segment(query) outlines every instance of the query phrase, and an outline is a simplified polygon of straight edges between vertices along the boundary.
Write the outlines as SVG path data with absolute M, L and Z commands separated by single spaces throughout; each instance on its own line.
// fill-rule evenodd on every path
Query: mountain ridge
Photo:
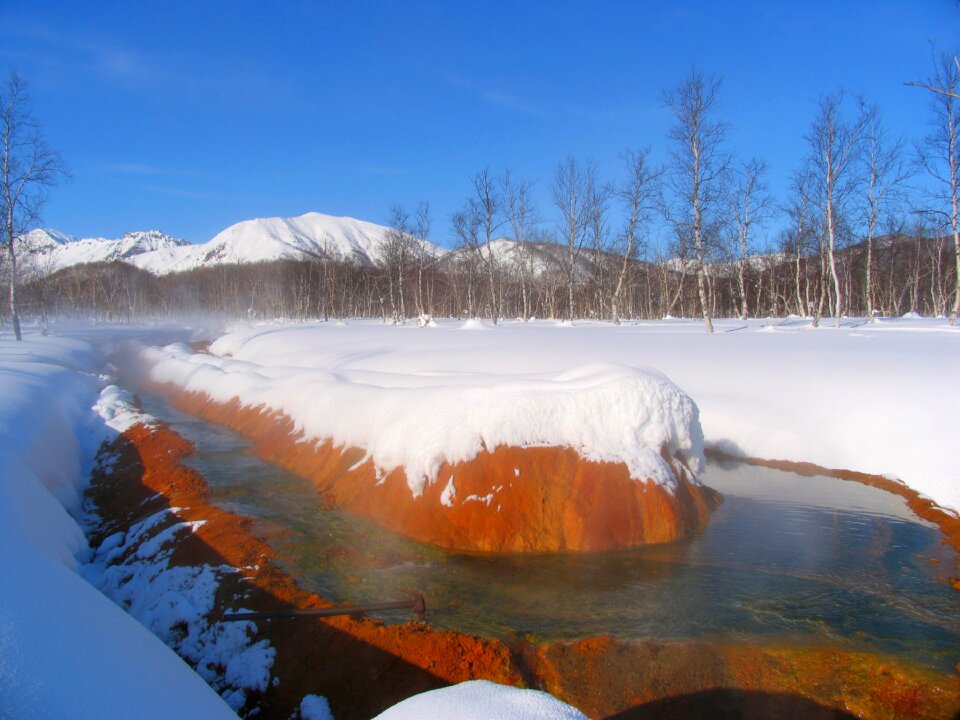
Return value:
M 309 212 L 295 217 L 254 218 L 235 223 L 205 243 L 193 244 L 155 230 L 128 233 L 116 240 L 101 238 L 77 238 L 56 230 L 47 228 L 33 230 L 17 239 L 19 254 L 38 268 L 52 272 L 83 263 L 122 261 L 156 275 L 227 264 L 246 264 L 287 259 L 330 259 L 353 262 L 368 266 L 381 263 L 385 255 L 384 239 L 390 228 L 350 217 L 338 217 L 315 212 Z M 425 240 L 425 250 L 436 256 L 445 254 L 446 250 Z

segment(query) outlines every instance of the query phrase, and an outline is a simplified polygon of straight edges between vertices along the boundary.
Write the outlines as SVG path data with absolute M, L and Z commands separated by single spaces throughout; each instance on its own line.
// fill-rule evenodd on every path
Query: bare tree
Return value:
M 734 219 L 739 252 L 737 260 L 737 276 L 740 298 L 740 317 L 745 320 L 749 315 L 748 291 L 746 277 L 748 258 L 752 250 L 753 237 L 750 233 L 756 225 L 761 224 L 769 217 L 773 207 L 772 200 L 767 193 L 766 173 L 767 167 L 764 161 L 754 158 L 742 165 L 732 181 L 729 197 L 731 215 Z
M 623 156 L 627 171 L 627 177 L 625 183 L 615 191 L 616 196 L 621 200 L 627 212 L 627 219 L 621 235 L 623 246 L 623 253 L 616 284 L 611 295 L 611 320 L 616 326 L 620 324 L 619 307 L 625 281 L 630 264 L 635 261 L 643 241 L 641 235 L 650 217 L 659 206 L 661 169 L 651 168 L 649 162 L 649 147 L 638 152 L 626 151 Z
M 688 77 L 673 89 L 664 93 L 664 104 L 673 112 L 674 124 L 668 136 L 675 143 L 671 153 L 673 192 L 679 204 L 678 220 L 682 224 L 678 231 L 692 240 L 695 257 L 698 293 L 706 331 L 712 333 L 711 303 L 708 298 L 705 276 L 706 259 L 709 252 L 707 230 L 710 216 L 721 199 L 724 180 L 730 161 L 726 147 L 727 125 L 713 118 L 718 100 L 720 80 L 693 69 Z
M 596 317 L 602 317 L 606 314 L 604 308 L 606 301 L 608 280 L 607 275 L 607 266 L 609 238 L 608 213 L 611 190 L 608 186 L 595 183 L 588 198 L 588 217 L 587 230 L 592 247 L 593 257 L 594 313 Z
M 811 152 L 809 159 L 814 198 L 823 215 L 823 244 L 826 249 L 833 289 L 835 324 L 839 328 L 843 309 L 843 299 L 836 259 L 839 227 L 848 202 L 856 190 L 858 181 L 857 171 L 869 115 L 862 100 L 858 100 L 858 108 L 852 121 L 843 118 L 844 94 L 839 92 L 821 97 L 817 113 L 807 137 Z M 814 326 L 819 325 L 824 299 L 822 292 L 817 313 L 814 319 Z
M 432 303 L 424 303 L 424 268 L 433 258 L 433 248 L 428 239 L 430 234 L 431 224 L 430 205 L 425 201 L 419 204 L 414 219 L 412 231 L 416 247 L 417 265 L 417 292 L 416 301 L 418 315 L 422 316 L 426 314 L 432 315 Z
M 534 181 L 514 181 L 509 170 L 506 170 L 501 181 L 502 194 L 505 200 L 506 211 L 514 237 L 514 261 L 520 277 L 523 322 L 529 320 L 531 312 L 530 308 L 529 285 L 530 279 L 529 267 L 530 263 L 528 242 L 531 229 L 536 225 L 537 217 L 531 196 Z
M 810 297 L 810 273 L 806 261 L 806 257 L 814 240 L 814 227 L 816 222 L 810 196 L 810 176 L 808 167 L 804 167 L 795 174 L 791 183 L 793 198 L 786 210 L 792 221 L 793 227 L 789 232 L 790 250 L 794 256 L 794 287 L 797 306 L 797 314 L 802 317 L 808 317 L 812 312 L 812 301 Z M 801 298 L 801 273 L 803 277 L 803 295 Z
M 571 156 L 558 165 L 555 171 L 552 192 L 554 203 L 560 213 L 559 228 L 567 250 L 566 257 L 567 294 L 568 298 L 567 316 L 569 320 L 573 320 L 575 316 L 574 288 L 576 280 L 576 268 L 578 259 L 587 235 L 587 229 L 590 223 L 592 200 L 596 183 L 596 175 L 595 164 L 590 159 L 581 165 Z
M 931 133 L 917 149 L 923 167 L 937 182 L 938 190 L 932 199 L 938 204 L 945 204 L 948 209 L 930 208 L 935 212 L 948 218 L 950 230 L 953 236 L 956 271 L 953 307 L 950 314 L 950 324 L 955 326 L 960 310 L 960 96 L 960 55 L 942 54 L 934 58 L 934 74 L 926 83 L 913 83 L 926 88 L 933 92 L 931 100 Z
M 6 82 L 0 90 L 0 139 L 2 146 L 0 157 L 0 210 L 3 216 L 3 231 L 7 252 L 9 275 L 9 297 L 11 317 L 15 336 L 18 341 L 22 340 L 17 295 L 18 278 L 16 248 L 17 239 L 40 221 L 41 211 L 47 196 L 47 190 L 67 175 L 66 170 L 59 154 L 48 146 L 43 138 L 40 127 L 30 111 L 26 83 L 15 71 L 11 71 Z
M 404 291 L 406 267 L 411 253 L 411 235 L 409 214 L 402 206 L 396 205 L 391 210 L 389 228 L 383 238 L 383 253 L 388 282 L 388 290 L 392 313 L 393 322 L 401 323 L 406 320 L 405 291 Z
M 500 315 L 499 296 L 496 289 L 496 267 L 497 261 L 492 243 L 498 230 L 507 220 L 504 211 L 504 201 L 496 181 L 490 172 L 489 167 L 474 174 L 471 179 L 475 193 L 466 202 L 464 208 L 453 216 L 452 221 L 453 229 L 462 246 L 469 248 L 479 259 L 486 270 L 489 287 L 490 299 L 489 305 L 491 321 L 496 324 Z
M 863 157 L 866 180 L 866 193 L 863 210 L 866 233 L 866 256 L 864 276 L 865 285 L 864 290 L 866 309 L 869 320 L 874 323 L 874 243 L 878 227 L 893 210 L 900 197 L 900 191 L 909 174 L 903 162 L 903 141 L 898 139 L 892 141 L 880 121 L 878 109 L 874 108 L 869 112 Z

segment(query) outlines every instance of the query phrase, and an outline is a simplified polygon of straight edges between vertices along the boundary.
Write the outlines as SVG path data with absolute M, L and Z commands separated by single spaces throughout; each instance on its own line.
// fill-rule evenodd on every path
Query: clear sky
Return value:
M 806 150 L 803 139 L 819 95 L 843 87 L 878 105 L 890 129 L 912 141 L 926 133 L 926 93 L 902 84 L 929 74 L 931 41 L 946 51 L 960 43 L 960 2 L 953 0 L 790 2 L 601 2 L 259 2 L 52 2 L 0 3 L 0 64 L 13 67 L 30 82 L 33 111 L 72 171 L 72 181 L 52 191 L 43 224 L 77 236 L 116 237 L 129 230 L 154 228 L 200 243 L 236 221 L 263 216 L 289 216 L 316 211 L 385 223 L 392 204 L 429 200 L 434 210 L 434 241 L 449 243 L 449 217 L 468 195 L 470 174 L 486 166 L 537 180 L 541 215 L 552 219 L 548 189 L 555 164 L 567 155 L 595 158 L 605 179 L 617 179 L 622 149 L 652 146 L 655 159 L 666 160 L 668 118 L 660 94 L 688 73 L 692 64 L 723 79 L 719 116 L 731 125 L 731 148 L 741 157 L 761 156 L 770 164 L 771 189 L 779 193 Z

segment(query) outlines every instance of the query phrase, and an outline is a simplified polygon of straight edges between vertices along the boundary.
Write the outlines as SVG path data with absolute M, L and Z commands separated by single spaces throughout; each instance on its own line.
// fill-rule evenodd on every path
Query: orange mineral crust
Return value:
M 433 631 L 419 621 L 390 626 L 371 619 L 342 616 L 325 619 L 316 618 L 258 621 L 259 637 L 266 638 L 277 653 L 271 672 L 276 679 L 263 694 L 251 693 L 250 705 L 259 707 L 265 718 L 289 718 L 297 712 L 301 698 L 309 693 L 327 696 L 336 718 L 369 718 L 410 695 L 477 677 L 515 686 L 523 681 L 508 648 L 501 642 L 455 632 Z M 219 620 L 224 608 L 241 606 L 256 611 L 327 607 L 332 603 L 299 588 L 293 579 L 273 565 L 271 548 L 251 533 L 251 520 L 209 504 L 209 489 L 204 477 L 181 461 L 194 451 L 192 444 L 163 424 L 136 424 L 105 450 L 116 459 L 106 471 L 94 472 L 87 498 L 103 520 L 90 539 L 94 547 L 111 533 L 129 528 L 162 509 L 173 509 L 169 519 L 142 535 L 145 543 L 176 521 L 203 521 L 196 531 L 177 538 L 170 559 L 171 566 L 232 565 L 240 572 L 224 576 L 210 622 Z
M 780 645 L 751 642 L 623 640 L 602 637 L 560 642 L 539 642 L 533 637 L 511 643 L 448 631 L 437 632 L 419 621 L 396 625 L 346 616 L 326 619 L 313 617 L 259 622 L 257 638 L 266 638 L 277 653 L 271 672 L 275 679 L 264 693 L 252 693 L 245 708 L 259 707 L 259 718 L 295 718 L 301 699 L 308 694 L 326 695 L 336 718 L 365 719 L 414 694 L 464 680 L 483 678 L 510 685 L 536 687 L 578 707 L 593 718 L 864 718 L 887 720 L 906 718 L 955 718 L 960 710 L 960 678 L 898 660 L 831 645 Z M 230 564 L 240 571 L 224 576 L 210 620 L 216 623 L 225 608 L 271 610 L 330 606 L 330 602 L 301 588 L 273 563 L 271 547 L 251 533 L 252 521 L 210 504 L 206 479 L 181 461 L 193 451 L 192 445 L 162 423 L 133 426 L 105 451 L 116 459 L 95 472 L 87 498 L 103 520 L 90 538 L 93 547 L 115 531 L 127 529 L 164 508 L 176 509 L 167 522 L 205 521 L 196 531 L 179 537 L 170 559 L 171 565 Z M 545 447 L 542 458 L 563 458 L 576 465 L 575 456 Z M 499 459 L 512 474 L 515 449 L 505 448 Z M 254 430 L 261 422 L 255 414 L 238 413 Z M 165 529 L 161 523 L 141 538 L 145 543 Z M 351 457 L 339 459 L 349 467 Z
M 261 408 L 242 407 L 237 400 L 221 404 L 200 393 L 186 393 L 164 385 L 161 389 L 180 408 L 204 419 L 229 427 L 250 439 L 261 457 L 314 481 L 326 503 L 371 518 L 384 526 L 424 542 L 448 549 L 485 552 L 601 551 L 676 540 L 700 529 L 721 499 L 717 493 L 688 479 L 682 456 L 671 459 L 679 469 L 674 493 L 650 480 L 639 482 L 630 478 L 625 464 L 586 460 L 570 447 L 501 447 L 483 451 L 468 461 L 441 465 L 437 478 L 415 498 L 401 468 L 381 477 L 372 461 L 362 449 L 337 447 L 328 441 L 304 440 L 290 417 Z

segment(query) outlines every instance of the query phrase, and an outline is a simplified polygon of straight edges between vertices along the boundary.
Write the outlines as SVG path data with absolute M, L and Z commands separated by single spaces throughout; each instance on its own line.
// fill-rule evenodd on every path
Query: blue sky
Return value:
M 928 74 L 931 42 L 950 50 L 960 41 L 960 4 L 955 0 L 880 2 L 479 2 L 216 3 L 212 2 L 33 2 L 0 6 L 0 65 L 16 68 L 30 83 L 33 108 L 51 145 L 62 151 L 74 178 L 51 193 L 43 224 L 79 236 L 118 236 L 128 230 L 155 228 L 200 243 L 236 221 L 263 216 L 292 216 L 313 210 L 385 223 L 391 206 L 428 200 L 434 209 L 434 241 L 448 243 L 450 215 L 466 198 L 470 174 L 486 166 L 536 180 L 541 214 L 550 221 L 549 186 L 554 166 L 567 155 L 595 158 L 604 178 L 617 180 L 622 149 L 652 146 L 655 160 L 666 160 L 669 117 L 659 98 L 695 66 L 723 78 L 719 117 L 731 125 L 731 147 L 739 157 L 761 156 L 769 163 L 771 189 L 779 194 L 805 152 L 804 137 L 818 97 L 841 86 L 877 104 L 892 131 L 914 141 L 926 132 L 927 111 L 925 94 L 902 83 Z

